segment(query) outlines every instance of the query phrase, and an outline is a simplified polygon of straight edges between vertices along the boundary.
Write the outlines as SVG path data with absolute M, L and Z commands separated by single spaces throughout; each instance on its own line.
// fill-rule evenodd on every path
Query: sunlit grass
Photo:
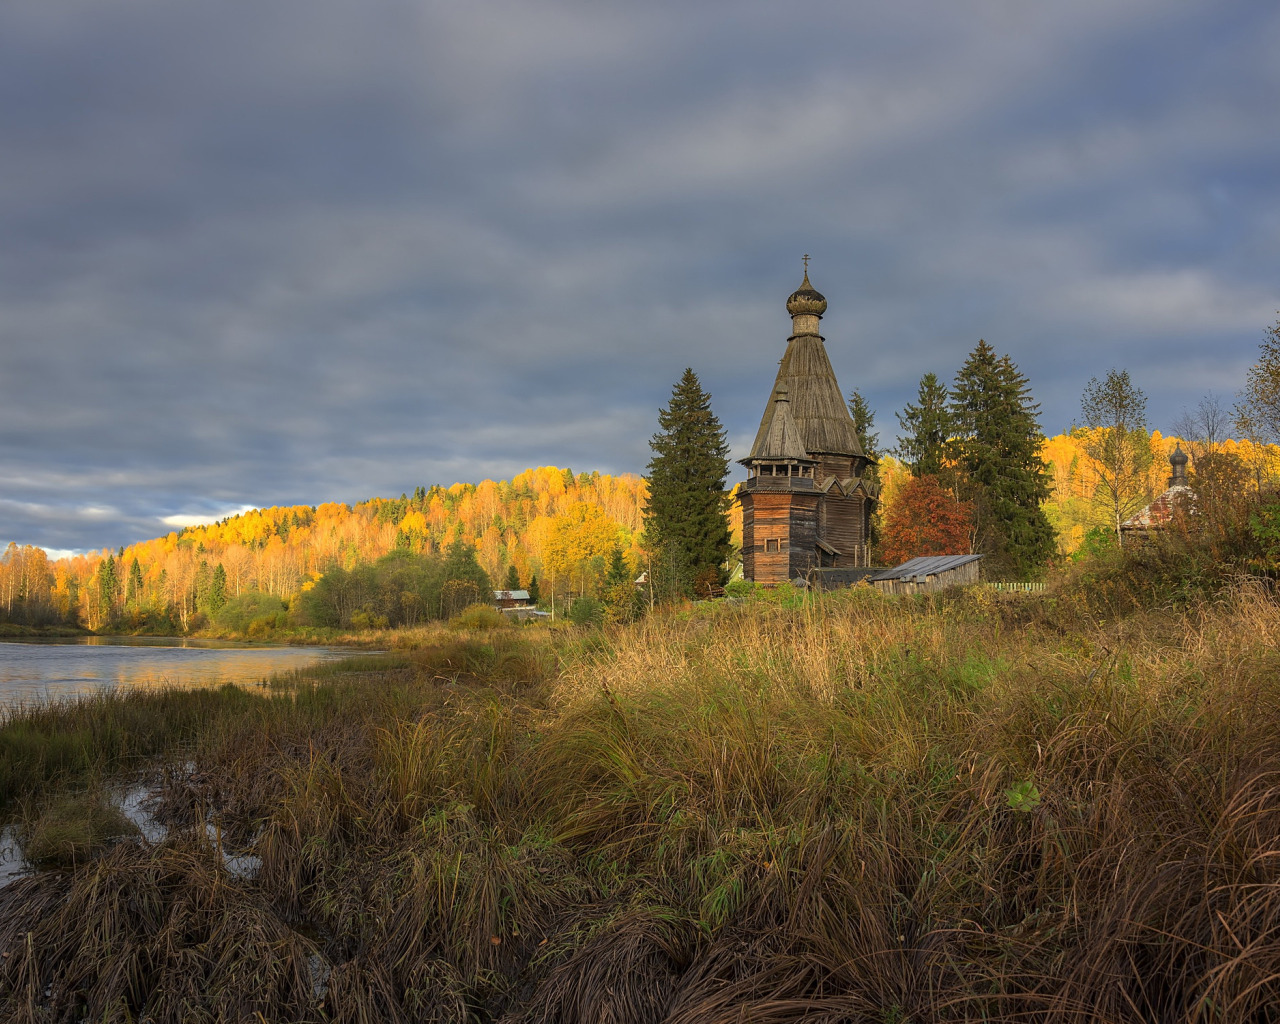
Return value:
M 68 792 L 125 771 L 163 773 L 161 804 L 173 835 L 154 850 L 127 841 L 65 873 L 19 880 L 0 894 L 0 1005 L 17 1010 L 32 978 L 62 978 L 40 1009 L 47 1016 L 179 1019 L 195 1005 L 208 1019 L 343 1020 L 716 1021 L 1265 1021 L 1280 1000 L 1280 673 L 1280 608 L 1265 591 L 1242 585 L 1214 600 L 1111 617 L 1070 588 L 1032 596 L 983 591 L 912 601 L 860 589 L 816 599 L 708 605 L 608 630 L 435 629 L 430 642 L 307 668 L 260 690 L 107 695 L 22 714 L 0 728 L 0 780 L 36 821 Z M 253 884 L 230 879 L 207 849 L 206 817 L 229 844 L 255 844 L 263 869 Z

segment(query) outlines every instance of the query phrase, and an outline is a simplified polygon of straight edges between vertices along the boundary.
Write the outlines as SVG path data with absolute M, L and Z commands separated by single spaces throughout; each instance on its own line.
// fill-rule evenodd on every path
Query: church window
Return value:
M 779 539 L 765 539 L 765 552 L 775 552 L 779 551 Z

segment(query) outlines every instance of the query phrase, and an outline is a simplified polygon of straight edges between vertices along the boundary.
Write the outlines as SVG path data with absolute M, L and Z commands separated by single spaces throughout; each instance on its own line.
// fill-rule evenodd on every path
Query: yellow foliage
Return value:
M 1093 499 L 1099 480 L 1096 464 L 1084 451 L 1079 442 L 1086 430 L 1082 429 L 1073 434 L 1061 434 L 1046 439 L 1041 449 L 1041 455 L 1048 465 L 1051 482 L 1051 492 L 1046 511 L 1058 532 L 1059 551 L 1066 555 L 1080 546 L 1088 529 L 1105 523 L 1105 517 Z M 1166 489 L 1171 469 L 1168 458 L 1179 444 L 1184 451 L 1194 452 L 1195 446 L 1175 436 L 1153 431 L 1150 438 L 1151 460 L 1144 483 L 1145 496 L 1150 501 Z M 1227 439 L 1219 445 L 1219 451 L 1240 457 L 1249 466 L 1271 466 L 1280 455 L 1278 446 Z
M 404 515 L 399 524 L 399 529 L 407 533 L 418 534 L 424 536 L 428 533 L 427 521 L 421 510 L 416 508 Z
M 547 550 L 558 560 L 554 570 L 565 586 L 582 584 L 599 567 L 591 560 L 609 556 L 618 544 L 634 565 L 638 560 L 638 536 L 647 490 L 644 481 L 636 475 L 569 474 L 561 468 L 550 466 L 525 470 L 510 481 L 486 481 L 431 488 L 424 498 L 373 499 L 354 505 L 341 503 L 256 509 L 207 526 L 189 528 L 127 547 L 120 562 L 137 559 L 143 579 L 142 603 L 168 603 L 188 614 L 194 609 L 193 589 L 201 563 L 224 566 L 229 597 L 256 588 L 286 598 L 311 585 L 331 566 L 351 567 L 380 558 L 401 544 L 426 553 L 445 549 L 456 537 L 475 546 L 480 563 L 499 585 L 513 563 L 523 581 L 547 576 Z M 40 575 L 54 602 L 84 607 L 94 589 L 90 584 L 106 551 L 62 560 Z M 0 568 L 0 590 L 19 578 L 17 569 Z
M 543 563 L 552 582 L 568 582 L 570 589 L 583 586 L 589 581 L 598 582 L 607 569 L 607 561 L 615 548 L 626 543 L 618 524 L 606 516 L 600 506 L 580 500 L 552 520 L 543 545 Z

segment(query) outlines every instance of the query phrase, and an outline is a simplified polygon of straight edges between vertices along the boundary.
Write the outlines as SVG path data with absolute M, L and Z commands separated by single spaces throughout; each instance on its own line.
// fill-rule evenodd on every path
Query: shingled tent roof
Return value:
M 790 338 L 774 384 L 774 392 L 785 387 L 790 401 L 790 411 L 806 452 L 811 456 L 821 453 L 857 456 L 864 456 L 853 421 L 841 392 L 821 337 L 816 334 L 800 334 Z M 775 403 L 771 400 L 765 410 L 749 458 L 753 459 L 770 457 L 761 454 L 765 449 Z M 815 291 L 818 300 L 823 298 Z
M 785 388 L 777 388 L 768 415 L 768 423 L 762 425 L 763 436 L 752 449 L 751 458 L 766 460 L 808 460 L 809 456 L 805 448 L 797 425 L 791 412 L 789 394 Z

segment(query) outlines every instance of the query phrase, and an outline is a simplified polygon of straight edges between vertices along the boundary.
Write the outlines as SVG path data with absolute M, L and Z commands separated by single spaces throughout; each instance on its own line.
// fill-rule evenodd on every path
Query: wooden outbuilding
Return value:
M 978 554 L 961 555 L 923 556 L 911 559 L 894 568 L 880 571 L 868 577 L 870 583 L 883 592 L 897 594 L 908 594 L 932 592 L 955 586 L 979 582 L 979 562 L 982 556 Z
M 498 590 L 493 592 L 494 606 L 499 609 L 504 610 L 530 607 L 530 593 L 526 590 Z
M 874 462 L 865 455 L 818 329 L 828 302 L 810 283 L 806 271 L 802 284 L 786 302 L 792 321 L 792 331 L 750 454 L 740 462 L 747 467 L 747 481 L 737 491 L 743 514 L 743 578 L 767 585 L 804 577 L 813 569 L 867 567 L 871 515 L 878 498 L 878 488 L 865 475 Z

